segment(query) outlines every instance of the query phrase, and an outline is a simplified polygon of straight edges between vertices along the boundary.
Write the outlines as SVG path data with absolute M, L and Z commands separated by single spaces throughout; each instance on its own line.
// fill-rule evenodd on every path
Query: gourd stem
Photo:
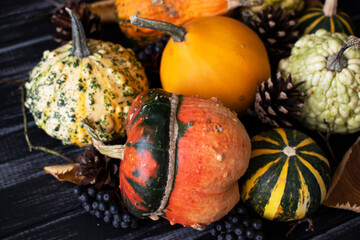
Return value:
M 326 65 L 326 68 L 331 71 L 341 72 L 343 68 L 345 68 L 347 65 L 347 61 L 343 55 L 344 52 L 350 47 L 355 46 L 356 48 L 360 48 L 360 38 L 358 38 L 354 36 L 350 35 L 345 43 L 336 55 L 332 55 L 328 57 Z
M 227 4 L 228 10 L 233 9 L 237 7 L 244 6 L 258 6 L 263 4 L 264 2 L 264 0 L 227 0 Z
M 332 17 L 336 15 L 337 11 L 337 0 L 325 0 L 325 3 L 323 7 L 323 11 L 324 15 L 328 17 Z
M 164 4 L 164 0 L 151 0 L 151 4 L 154 6 L 159 6 Z
M 85 32 L 82 25 L 80 21 L 75 15 L 69 8 L 65 8 L 65 9 L 69 14 L 71 18 L 72 32 L 72 41 L 73 39 L 72 46 L 73 46 L 72 50 L 70 54 L 72 56 L 76 56 L 80 58 L 84 58 L 92 54 L 91 50 L 89 49 L 87 45 Z
M 123 160 L 124 159 L 124 155 L 125 145 L 106 145 L 102 142 L 101 141 L 99 137 L 96 133 L 94 129 L 91 125 L 91 122 L 87 119 L 82 120 L 82 121 L 86 130 L 87 130 L 88 134 L 92 137 L 92 141 L 95 148 L 101 153 L 109 157 Z
M 147 28 L 163 32 L 164 33 L 171 36 L 175 42 L 180 42 L 184 41 L 186 33 L 185 29 L 183 27 L 179 26 L 166 22 L 155 20 L 148 19 L 140 17 L 136 15 L 132 15 L 131 17 L 130 15 L 130 20 L 131 24 L 132 24 L 139 27 Z

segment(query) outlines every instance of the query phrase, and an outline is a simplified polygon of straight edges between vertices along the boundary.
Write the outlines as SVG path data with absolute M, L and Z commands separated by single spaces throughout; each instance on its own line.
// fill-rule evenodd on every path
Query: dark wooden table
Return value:
M 49 18 L 49 12 L 55 8 L 53 4 L 45 0 L 14 0 L 1 2 L 0 15 L 0 82 L 0 142 L 0 238 L 5 239 L 184 239 L 213 239 L 208 230 L 200 231 L 182 227 L 178 225 L 172 226 L 165 220 L 160 220 L 156 222 L 149 220 L 142 222 L 139 228 L 135 230 L 116 229 L 91 215 L 84 210 L 73 194 L 73 184 L 59 181 L 42 170 L 44 166 L 67 163 L 63 159 L 41 151 L 29 152 L 24 136 L 20 86 L 20 83 L 5 81 L 17 79 L 28 79 L 28 73 L 40 59 L 44 50 L 53 49 L 60 46 L 51 39 L 55 29 Z M 360 214 L 349 211 L 321 207 L 313 217 L 315 232 L 305 232 L 307 225 L 303 224 L 296 228 L 288 239 L 360 239 Z M 63 150 L 68 157 L 73 158 L 81 154 L 85 150 L 72 146 L 65 146 L 59 141 L 48 136 L 36 126 L 31 115 L 27 111 L 30 138 L 33 144 L 57 150 Z M 277 223 L 265 222 L 264 231 L 268 239 L 282 239 L 291 226 L 287 223 Z M 342 8 L 350 14 L 355 22 L 360 26 L 360 4 L 356 1 L 344 0 L 339 3 Z M 122 36 L 116 25 L 106 25 L 104 29 L 103 39 L 121 43 Z M 335 147 L 336 155 L 340 158 L 357 137 L 350 136 L 342 144 Z

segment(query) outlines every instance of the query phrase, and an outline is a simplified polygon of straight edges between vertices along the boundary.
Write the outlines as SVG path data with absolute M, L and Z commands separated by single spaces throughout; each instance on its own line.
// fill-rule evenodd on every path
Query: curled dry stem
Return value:
M 27 144 L 30 152 L 33 150 L 38 150 L 55 155 L 64 159 L 72 163 L 76 162 L 75 161 L 63 155 L 57 151 L 41 146 L 34 146 L 31 142 L 29 138 L 28 129 L 27 119 L 25 105 L 25 94 L 24 83 L 21 87 L 21 96 L 22 110 L 24 126 L 24 133 Z
M 305 230 L 306 232 L 313 231 L 314 231 L 314 227 L 313 220 L 310 218 L 307 217 L 303 218 L 294 223 L 291 224 L 292 227 L 290 229 L 286 234 L 285 237 L 287 237 L 293 232 L 296 227 L 305 222 L 307 222 L 309 225 L 307 229 Z
M 94 147 L 102 154 L 112 158 L 121 159 L 121 161 L 124 157 L 124 155 L 125 145 L 106 145 L 101 141 L 94 128 L 90 120 L 88 119 L 83 119 L 82 121 L 86 130 L 90 136 L 91 136 Z
M 333 162 L 337 162 L 335 154 L 332 148 L 329 140 L 330 140 L 331 131 L 330 126 L 330 124 L 324 119 L 323 118 L 323 123 L 326 124 L 326 133 L 325 137 L 320 131 L 319 134 L 321 136 L 325 143 L 327 147 L 331 157 L 333 161 Z

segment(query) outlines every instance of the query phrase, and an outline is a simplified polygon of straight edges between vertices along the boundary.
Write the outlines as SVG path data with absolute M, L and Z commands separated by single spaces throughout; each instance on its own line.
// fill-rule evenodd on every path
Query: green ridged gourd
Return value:
M 65 144 L 74 144 L 81 146 L 91 144 L 91 139 L 84 127 L 82 120 L 86 118 L 96 126 L 98 136 L 103 141 L 110 141 L 125 136 L 125 123 L 128 112 L 133 101 L 138 94 L 148 89 L 148 81 L 143 68 L 137 60 L 133 51 L 125 48 L 118 44 L 92 39 L 86 40 L 82 25 L 75 15 L 67 8 L 72 20 L 72 27 L 73 41 L 52 51 L 45 51 L 41 60 L 31 71 L 29 81 L 25 84 L 26 94 L 25 105 L 33 115 L 36 125 L 45 130 L 48 135 L 61 140 Z

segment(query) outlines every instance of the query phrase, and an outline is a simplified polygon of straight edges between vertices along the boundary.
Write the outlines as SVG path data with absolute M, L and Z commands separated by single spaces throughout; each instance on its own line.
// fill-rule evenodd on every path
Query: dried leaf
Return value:
M 60 181 L 67 181 L 72 182 L 76 184 L 79 184 L 83 178 L 76 175 L 77 169 L 79 166 L 79 164 L 77 163 L 71 163 L 73 164 L 58 165 L 48 166 L 44 167 L 44 171 L 52 175 Z
M 96 1 L 92 3 L 88 3 L 87 6 L 91 12 L 99 16 L 102 23 L 116 23 L 116 15 L 114 11 L 115 5 L 115 1 L 113 0 L 105 0 L 101 1 Z
M 360 213 L 360 137 L 357 140 L 347 152 L 344 156 L 341 162 L 337 168 L 334 175 L 327 195 L 325 200 L 323 204 L 326 206 L 331 207 L 350 210 Z
M 306 8 L 308 8 L 318 6 L 322 6 L 322 5 L 321 1 L 317 0 L 305 0 L 305 4 Z

